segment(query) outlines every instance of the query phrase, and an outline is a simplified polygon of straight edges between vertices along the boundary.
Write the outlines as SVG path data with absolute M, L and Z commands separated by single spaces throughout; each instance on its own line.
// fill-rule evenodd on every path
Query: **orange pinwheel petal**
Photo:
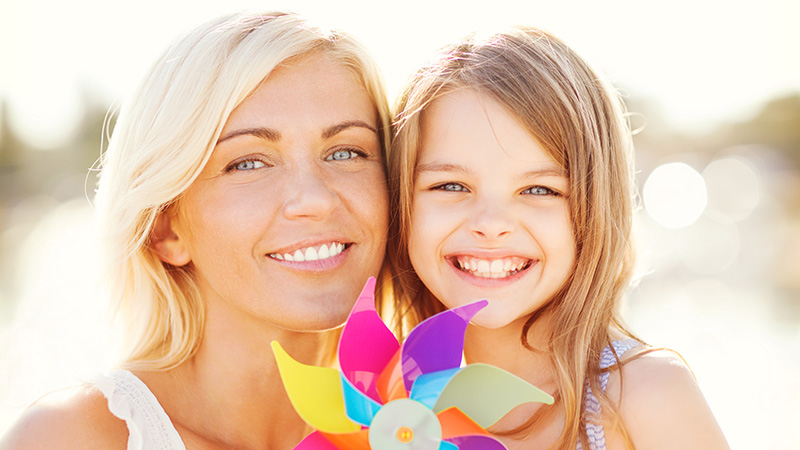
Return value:
M 327 439 L 338 448 L 344 450 L 370 450 L 369 437 L 369 429 L 365 429 L 357 432 L 341 434 L 322 433 L 326 439 Z
M 400 363 L 401 349 L 398 349 L 386 365 L 378 378 L 376 385 L 379 395 L 383 404 L 387 403 L 394 400 L 404 398 L 408 398 L 408 394 L 405 389 L 402 373 L 402 368 Z
M 471 419 L 457 407 L 452 407 L 444 410 L 437 414 L 439 420 L 442 428 L 442 439 L 446 439 L 469 435 L 490 435 L 487 431 Z

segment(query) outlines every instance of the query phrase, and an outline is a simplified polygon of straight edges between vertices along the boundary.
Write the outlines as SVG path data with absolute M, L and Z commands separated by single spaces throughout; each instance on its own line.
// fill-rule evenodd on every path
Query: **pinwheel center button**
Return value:
M 442 434 L 441 425 L 436 415 L 428 407 L 414 400 L 408 399 L 398 399 L 384 405 L 376 414 L 369 427 L 369 440 L 371 448 L 385 450 L 438 450 L 440 445 Z
M 413 429 L 405 426 L 401 426 L 397 431 L 396 435 L 398 440 L 402 443 L 408 443 L 412 441 L 414 436 Z

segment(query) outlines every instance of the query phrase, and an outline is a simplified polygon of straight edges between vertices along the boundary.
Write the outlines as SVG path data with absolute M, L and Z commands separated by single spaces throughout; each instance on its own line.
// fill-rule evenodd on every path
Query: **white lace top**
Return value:
M 126 370 L 118 370 L 107 373 L 93 381 L 108 400 L 110 412 L 126 422 L 129 432 L 127 450 L 185 450 L 184 444 L 169 418 L 154 395 L 144 383 L 132 373 Z

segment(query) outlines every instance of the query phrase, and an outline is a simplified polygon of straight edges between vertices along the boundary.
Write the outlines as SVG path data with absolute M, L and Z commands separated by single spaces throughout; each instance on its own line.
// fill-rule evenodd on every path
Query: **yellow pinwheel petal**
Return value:
M 294 360 L 280 345 L 277 341 L 272 341 L 271 345 L 278 364 L 279 371 L 285 388 L 296 411 L 309 425 L 325 433 L 347 433 L 360 431 L 361 427 L 346 416 L 339 372 L 330 368 L 305 365 Z

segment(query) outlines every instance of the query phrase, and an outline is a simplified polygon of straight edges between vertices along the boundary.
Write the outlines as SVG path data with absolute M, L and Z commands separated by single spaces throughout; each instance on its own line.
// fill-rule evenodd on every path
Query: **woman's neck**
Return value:
M 289 448 L 297 443 L 310 431 L 293 409 L 282 383 L 270 342 L 276 339 L 293 358 L 305 364 L 326 365 L 331 360 L 326 339 L 331 341 L 330 332 L 310 333 L 292 332 L 257 321 L 241 320 L 225 320 L 227 314 L 210 310 L 204 328 L 202 342 L 196 354 L 188 361 L 169 371 L 144 373 L 142 377 L 154 392 L 190 449 L 190 442 L 197 441 L 197 448 L 253 448 L 268 449 Z

